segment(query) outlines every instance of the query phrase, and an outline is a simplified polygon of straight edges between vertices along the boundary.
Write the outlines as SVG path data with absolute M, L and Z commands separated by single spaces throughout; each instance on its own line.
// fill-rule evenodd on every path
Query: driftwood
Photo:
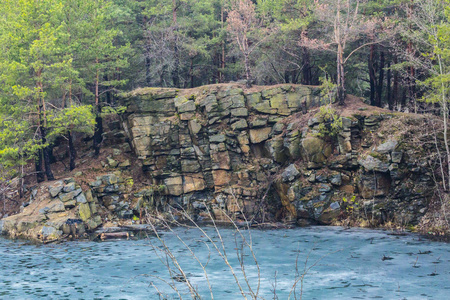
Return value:
M 100 239 L 102 240 L 113 239 L 121 239 L 126 238 L 127 240 L 130 236 L 128 232 L 112 232 L 110 233 L 103 233 L 100 235 Z

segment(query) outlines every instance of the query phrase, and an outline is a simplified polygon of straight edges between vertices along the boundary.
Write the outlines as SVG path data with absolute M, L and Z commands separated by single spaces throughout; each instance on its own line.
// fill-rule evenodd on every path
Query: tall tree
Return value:
M 261 43 L 267 36 L 267 31 L 263 28 L 261 20 L 257 16 L 255 5 L 251 0 L 232 0 L 227 20 L 228 26 L 228 30 L 233 40 L 237 45 L 243 57 L 245 70 L 245 75 L 248 88 L 252 85 L 251 63 L 250 56 L 252 53 Z
M 336 68 L 337 98 L 340 105 L 343 105 L 346 97 L 345 68 L 347 62 L 354 53 L 366 46 L 376 43 L 376 41 L 364 42 L 362 38 L 367 34 L 372 33 L 377 24 L 381 20 L 370 19 L 363 15 L 361 11 L 361 4 L 368 0 L 324 0 L 315 2 L 314 13 L 318 23 L 321 29 L 316 36 L 312 37 L 308 36 L 304 33 L 300 41 L 302 45 L 311 49 L 320 49 L 333 52 L 336 56 Z M 350 44 L 361 40 L 361 44 L 357 45 L 349 52 L 347 51 Z
M 102 119 L 102 105 L 101 96 L 111 91 L 117 90 L 117 88 L 126 83 L 126 79 L 120 78 L 120 71 L 128 66 L 128 55 L 130 51 L 130 44 L 118 45 L 117 38 L 123 33 L 114 27 L 114 16 L 119 10 L 109 2 L 104 0 L 97 0 L 95 1 L 81 1 L 81 3 L 84 14 L 79 22 L 79 35 L 78 37 L 80 45 L 77 54 L 78 56 L 75 62 L 75 67 L 80 73 L 94 98 L 94 108 L 96 116 L 96 126 L 93 141 L 93 147 L 96 155 L 99 155 L 103 132 Z

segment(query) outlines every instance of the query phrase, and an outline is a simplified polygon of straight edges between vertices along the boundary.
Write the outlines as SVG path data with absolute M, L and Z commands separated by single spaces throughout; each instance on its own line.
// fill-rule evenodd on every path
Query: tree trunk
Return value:
M 96 124 L 95 129 L 93 141 L 94 155 L 98 156 L 100 152 L 100 147 L 102 140 L 103 128 L 102 123 L 101 110 L 101 106 L 98 106 L 97 108 L 95 120 Z
M 173 23 L 173 29 L 175 37 L 174 42 L 174 68 L 172 72 L 172 79 L 174 87 L 178 88 L 180 87 L 179 72 L 180 59 L 179 58 L 178 39 L 177 28 L 178 30 L 177 21 L 177 8 L 176 0 L 173 0 L 172 3 Z
M 190 68 L 189 72 L 190 76 L 190 88 L 194 88 L 194 82 L 193 67 L 193 58 L 190 58 Z
M 246 74 L 246 85 L 249 89 L 252 85 L 251 79 L 252 81 L 250 67 L 249 55 L 248 53 L 244 53 L 245 66 Z
M 97 70 L 95 86 L 95 103 L 96 117 L 95 119 L 96 123 L 94 135 L 93 140 L 94 156 L 98 156 L 100 152 L 100 145 L 102 141 L 103 128 L 102 124 L 101 109 L 102 111 L 101 106 L 99 102 L 99 71 Z M 98 59 L 96 62 L 98 63 Z
M 303 65 L 302 74 L 302 79 L 301 83 L 306 85 L 310 85 L 312 84 L 312 80 L 311 63 L 309 52 L 307 48 L 303 46 L 302 51 L 302 61 Z M 294 82 L 294 77 L 293 80 Z
M 339 105 L 344 105 L 345 103 L 346 92 L 345 89 L 345 80 L 344 65 L 343 52 L 342 45 L 338 44 L 337 65 L 337 96 L 339 103 Z
M 393 111 L 393 105 L 391 89 L 391 82 L 392 76 L 390 67 L 392 63 L 388 62 L 387 67 L 387 81 L 386 85 L 387 97 L 386 97 L 388 102 L 389 110 Z
M 371 46 L 368 63 L 369 74 L 370 92 L 370 104 L 373 106 L 375 106 L 375 93 L 376 87 L 375 89 L 376 81 L 374 65 L 374 45 L 371 45 Z
M 70 172 L 76 168 L 75 159 L 76 161 L 76 150 L 74 146 L 73 139 L 73 137 L 70 130 L 68 133 L 69 157 L 70 160 L 69 167 Z
M 39 130 L 41 141 L 42 146 L 44 146 L 43 151 L 43 160 L 45 169 L 45 173 L 48 181 L 55 180 L 51 170 L 49 148 L 48 146 L 45 146 L 47 142 L 46 137 L 46 111 L 45 100 L 40 93 L 38 96 L 38 104 L 39 126 Z M 43 93 L 43 85 L 41 79 L 41 69 L 37 73 L 38 79 L 37 86 L 40 92 Z
M 398 102 L 398 82 L 399 80 L 398 71 L 395 70 L 394 73 L 393 81 L 392 94 L 392 104 L 394 108 L 397 106 Z M 393 63 L 396 64 L 398 63 L 397 59 L 398 58 L 394 56 Z
M 42 159 L 42 150 L 38 150 L 37 156 L 35 158 L 35 163 L 36 179 L 38 183 L 41 182 L 45 181 L 45 173 L 43 172 Z
M 379 74 L 377 87 L 376 92 L 376 105 L 379 107 L 383 106 L 382 105 L 382 95 L 384 79 L 384 72 L 385 56 L 384 52 L 381 48 L 380 53 L 380 57 Z
M 223 73 L 225 69 L 225 44 L 223 40 L 221 43 L 221 60 L 220 64 L 221 70 L 219 73 L 219 83 L 223 83 L 224 81 L 224 75 Z M 224 22 L 225 24 L 224 15 L 224 4 L 222 1 L 221 6 L 221 26 L 222 32 L 224 29 Z

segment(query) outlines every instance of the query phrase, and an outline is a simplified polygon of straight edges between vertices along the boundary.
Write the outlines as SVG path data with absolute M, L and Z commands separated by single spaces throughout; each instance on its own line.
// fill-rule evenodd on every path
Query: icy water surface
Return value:
M 303 273 L 306 260 L 309 270 L 303 281 L 303 299 L 450 299 L 450 244 L 420 240 L 417 235 L 393 236 L 383 231 L 356 229 L 345 230 L 339 227 L 311 227 L 286 230 L 251 231 L 254 250 L 260 269 L 260 283 L 259 296 L 265 299 L 274 299 L 274 289 L 278 299 L 288 299 L 296 277 L 296 260 L 299 272 Z M 150 244 L 161 246 L 153 236 L 150 240 L 94 242 L 81 241 L 52 245 L 30 245 L 22 241 L 0 240 L 0 299 L 160 299 L 155 288 L 175 299 L 179 298 L 161 279 L 176 285 L 183 299 L 191 299 L 188 291 L 179 276 L 169 274 Z M 206 269 L 215 299 L 242 299 L 231 271 L 215 251 L 212 243 L 198 231 L 179 228 L 175 230 L 197 255 L 201 263 L 206 264 L 209 256 L 207 244 L 212 252 Z M 192 285 L 196 287 L 204 299 L 211 299 L 205 274 L 174 233 L 164 233 L 164 241 L 183 269 Z M 230 229 L 220 229 L 228 257 L 244 290 L 248 292 L 236 255 L 236 232 Z M 256 292 L 258 284 L 258 273 L 250 252 L 246 250 L 244 257 L 245 270 L 252 289 Z M 213 228 L 204 228 L 222 251 L 219 237 Z M 296 295 L 299 299 L 300 281 Z M 292 291 L 290 299 L 295 299 Z

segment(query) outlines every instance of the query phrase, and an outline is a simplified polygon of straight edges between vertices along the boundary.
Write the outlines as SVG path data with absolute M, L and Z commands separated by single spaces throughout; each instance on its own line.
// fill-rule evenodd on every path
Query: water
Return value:
M 251 231 L 254 249 L 260 269 L 260 296 L 266 299 L 274 299 L 274 289 L 278 299 L 288 299 L 296 277 L 296 262 L 300 274 L 304 272 L 305 261 L 309 270 L 304 277 L 303 288 L 303 299 L 447 299 L 450 294 L 450 244 L 420 240 L 417 235 L 393 236 L 383 231 L 356 229 L 345 230 L 339 227 L 311 227 L 286 230 Z M 190 299 L 189 292 L 181 277 L 169 274 L 163 263 L 165 257 L 161 252 L 154 252 L 152 245 L 162 247 L 157 238 L 137 240 L 98 242 L 81 241 L 52 245 L 30 245 L 23 241 L 0 240 L 0 299 L 160 299 L 155 289 L 177 299 L 176 293 L 162 281 L 173 282 L 184 299 Z M 211 298 L 204 272 L 175 235 L 180 235 L 196 254 L 201 263 L 206 264 L 206 272 L 211 283 L 215 299 L 241 299 L 240 292 L 230 270 L 214 249 L 212 242 L 196 230 L 177 228 L 174 233 L 163 233 L 166 245 L 182 267 L 192 285 L 196 287 L 204 299 Z M 232 229 L 220 229 L 230 263 L 234 268 L 237 278 L 245 292 L 249 291 L 239 266 L 236 251 L 240 250 L 239 237 Z M 256 292 L 258 280 L 257 268 L 248 249 L 243 256 L 247 278 L 252 288 Z M 204 229 L 222 251 L 219 237 L 212 227 Z M 299 300 L 300 286 L 299 281 L 296 295 Z M 208 262 L 209 252 L 206 244 L 212 251 Z M 292 291 L 290 299 L 295 299 Z

